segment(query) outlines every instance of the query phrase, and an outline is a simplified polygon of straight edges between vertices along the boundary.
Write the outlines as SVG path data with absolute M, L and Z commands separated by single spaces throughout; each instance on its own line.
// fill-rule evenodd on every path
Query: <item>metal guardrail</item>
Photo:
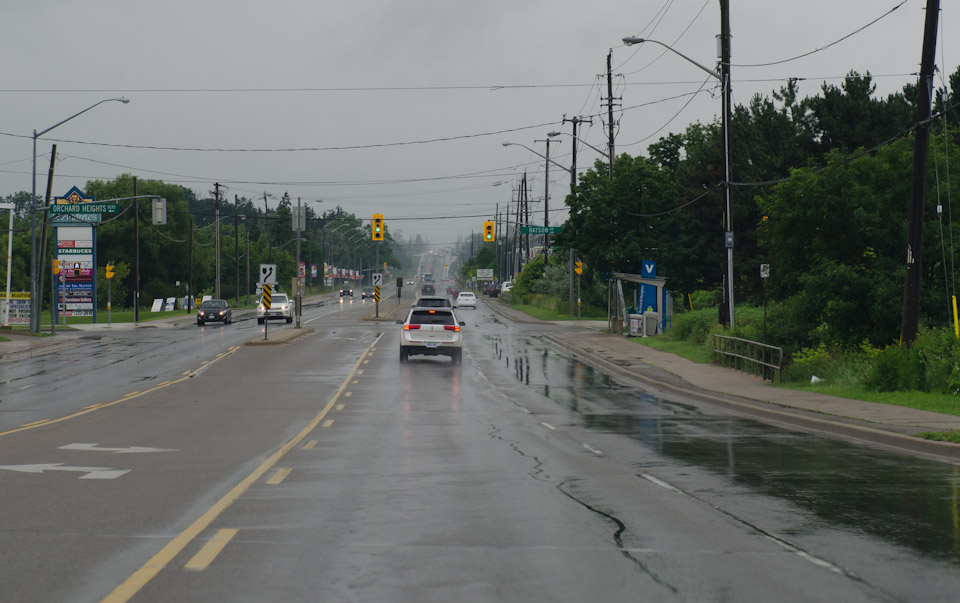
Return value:
M 777 371 L 777 376 L 782 382 L 783 348 L 739 338 L 719 335 L 713 335 L 714 362 L 722 366 L 753 374 L 761 377 L 766 380 L 774 381 L 774 371 Z

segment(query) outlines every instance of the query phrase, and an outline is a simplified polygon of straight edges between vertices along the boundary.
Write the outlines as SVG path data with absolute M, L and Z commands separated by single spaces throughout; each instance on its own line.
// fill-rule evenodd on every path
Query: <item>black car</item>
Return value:
M 432 296 L 436 295 L 436 291 L 434 285 L 429 283 L 421 286 L 421 296 Z
M 375 292 L 374 287 L 366 286 L 362 288 L 361 294 L 361 298 L 364 299 L 369 298 L 373 299 Z
M 232 324 L 232 311 L 227 301 L 222 299 L 210 299 L 212 300 L 203 301 L 197 312 L 197 326 L 202 326 L 207 322 L 217 321 L 226 324 Z
M 345 296 L 349 296 L 353 297 L 353 291 L 352 287 L 347 286 L 343 286 L 340 290 L 340 295 L 341 297 Z

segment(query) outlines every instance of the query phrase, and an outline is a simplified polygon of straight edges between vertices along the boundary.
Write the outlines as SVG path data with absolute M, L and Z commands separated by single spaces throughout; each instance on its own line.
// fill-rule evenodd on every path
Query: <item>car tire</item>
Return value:
M 264 319 L 262 318 L 258 318 L 257 320 L 258 324 L 264 324 Z
M 198 320 L 197 323 L 197 325 L 198 327 L 203 326 L 203 321 Z
M 288 318 L 286 318 L 286 323 L 288 324 L 292 323 L 292 317 Z
M 408 360 L 408 355 L 406 351 L 401 348 L 399 352 L 399 358 L 401 363 L 406 363 Z
M 452 353 L 451 359 L 453 365 L 461 365 L 462 355 L 462 350 L 457 350 Z

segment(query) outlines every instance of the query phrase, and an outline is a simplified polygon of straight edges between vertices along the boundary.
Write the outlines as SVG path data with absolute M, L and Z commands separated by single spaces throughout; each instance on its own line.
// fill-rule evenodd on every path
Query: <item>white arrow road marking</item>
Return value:
M 74 450 L 100 452 L 109 452 L 118 454 L 135 453 L 161 452 L 178 451 L 175 449 L 165 449 L 146 447 L 134 446 L 123 448 L 116 448 L 100 447 L 95 443 L 75 443 L 59 447 L 59 449 L 66 450 Z
M 0 466 L 0 470 L 8 470 L 20 472 L 35 473 L 42 473 L 45 471 L 70 471 L 86 473 L 87 474 L 78 479 L 114 479 L 125 474 L 132 470 L 117 470 L 109 468 L 99 467 L 79 467 L 65 466 L 61 463 L 51 463 L 49 464 L 20 465 Z

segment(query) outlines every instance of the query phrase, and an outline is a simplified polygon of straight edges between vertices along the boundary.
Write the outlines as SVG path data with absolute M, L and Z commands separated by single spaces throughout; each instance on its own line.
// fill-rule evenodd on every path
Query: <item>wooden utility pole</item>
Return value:
M 139 294 L 140 290 L 139 261 L 140 252 L 139 225 L 139 201 L 137 193 L 137 177 L 133 177 L 133 199 L 135 235 L 134 270 L 134 293 L 133 297 L 134 309 L 134 323 L 139 322 Z
M 240 305 L 240 300 L 239 287 L 240 283 L 239 262 L 239 197 L 235 194 L 235 264 L 235 295 L 236 305 Z
M 918 331 L 924 211 L 926 199 L 926 179 L 932 100 L 933 75 L 940 0 L 927 0 L 921 66 L 918 84 L 918 106 L 914 146 L 914 156 L 908 217 L 908 236 L 906 254 L 906 266 L 902 312 L 902 323 L 900 341 L 902 346 L 909 346 L 915 341 Z

